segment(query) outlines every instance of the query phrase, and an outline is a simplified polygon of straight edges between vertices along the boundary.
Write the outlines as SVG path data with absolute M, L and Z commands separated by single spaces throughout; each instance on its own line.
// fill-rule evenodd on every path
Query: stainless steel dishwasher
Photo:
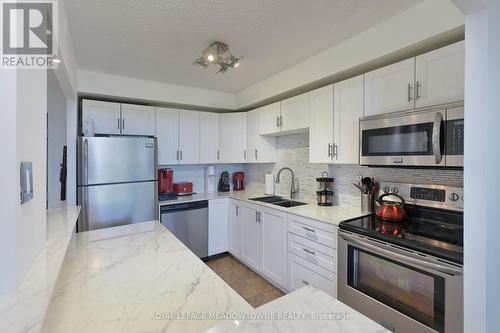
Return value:
M 171 232 L 196 255 L 200 258 L 204 258 L 208 256 L 208 201 L 198 201 L 194 202 L 166 205 L 161 207 L 161 223 Z

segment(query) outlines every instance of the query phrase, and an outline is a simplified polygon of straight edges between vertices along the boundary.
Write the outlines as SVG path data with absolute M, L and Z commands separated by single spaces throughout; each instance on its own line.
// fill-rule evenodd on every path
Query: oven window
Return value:
M 349 245 L 348 250 L 348 285 L 375 299 L 439 332 L 444 332 L 444 278 L 429 273 L 357 248 Z
M 362 135 L 362 156 L 392 156 L 415 155 L 433 155 L 432 146 L 432 135 L 433 123 L 425 123 L 420 124 L 363 130 Z

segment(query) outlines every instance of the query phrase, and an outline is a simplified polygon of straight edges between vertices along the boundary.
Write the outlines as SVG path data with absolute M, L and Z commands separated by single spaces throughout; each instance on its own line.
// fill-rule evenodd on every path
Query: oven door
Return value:
M 444 143 L 444 121 L 446 113 L 445 109 L 404 113 L 402 114 L 380 116 L 365 118 L 360 121 L 360 164 L 365 165 L 386 165 L 397 166 L 401 165 L 412 166 L 445 166 L 445 161 L 443 157 Z
M 347 232 L 341 231 L 339 235 L 339 256 L 338 297 L 341 301 L 378 322 L 386 328 L 395 332 L 443 332 L 447 333 L 463 331 L 462 319 L 463 315 L 463 280 L 462 267 L 457 265 L 440 261 L 436 258 L 425 256 L 375 240 Z

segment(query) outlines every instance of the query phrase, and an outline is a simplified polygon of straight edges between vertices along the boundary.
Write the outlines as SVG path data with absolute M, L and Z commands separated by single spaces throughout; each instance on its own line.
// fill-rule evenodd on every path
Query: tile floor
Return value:
M 272 301 L 284 295 L 284 293 L 269 283 L 249 268 L 230 255 L 228 255 L 223 257 L 211 260 L 206 263 L 211 269 L 221 277 L 224 281 L 250 304 L 255 308 Z

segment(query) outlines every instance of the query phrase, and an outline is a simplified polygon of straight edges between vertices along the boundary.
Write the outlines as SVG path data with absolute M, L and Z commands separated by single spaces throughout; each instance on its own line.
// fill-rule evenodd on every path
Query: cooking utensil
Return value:
M 393 193 L 386 193 L 381 195 L 377 201 L 380 206 L 376 212 L 376 216 L 386 221 L 399 222 L 403 221 L 406 217 L 405 205 L 405 201 L 403 197 L 397 194 Z M 383 199 L 389 196 L 393 196 L 398 198 L 402 202 L 391 201 Z
M 361 186 L 359 184 L 353 183 L 351 183 L 363 193 L 365 192 L 365 189 Z

